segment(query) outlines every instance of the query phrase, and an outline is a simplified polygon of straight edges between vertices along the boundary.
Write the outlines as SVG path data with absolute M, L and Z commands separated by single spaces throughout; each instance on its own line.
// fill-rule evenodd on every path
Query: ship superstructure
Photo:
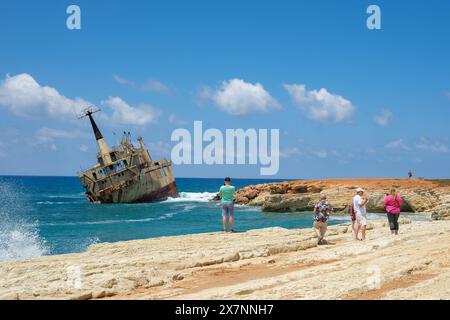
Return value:
M 90 121 L 98 145 L 97 164 L 80 174 L 80 179 L 86 191 L 85 194 L 90 202 L 101 203 L 129 203 L 158 201 L 177 196 L 177 189 L 171 165 L 171 161 L 166 159 L 158 160 L 152 159 L 142 137 L 137 138 L 140 147 L 135 147 L 131 141 L 131 133 L 124 132 L 120 145 L 110 148 L 107 144 L 96 123 L 93 117 L 94 112 L 90 107 L 84 111 L 83 117 L 88 117 Z

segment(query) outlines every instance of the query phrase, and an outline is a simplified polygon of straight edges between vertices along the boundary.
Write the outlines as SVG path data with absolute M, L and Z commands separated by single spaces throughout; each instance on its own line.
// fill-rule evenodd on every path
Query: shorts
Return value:
M 324 235 L 327 230 L 327 222 L 315 221 L 314 220 L 314 225 L 313 223 L 314 228 L 318 230 L 321 234 L 322 235 Z
M 225 202 L 223 203 L 222 204 L 222 216 L 225 217 L 233 217 L 234 215 L 234 202 Z
M 320 238 L 322 238 L 324 237 L 326 232 L 327 232 L 327 228 L 328 224 L 327 222 L 318 221 L 314 221 L 314 229 L 316 229 L 317 236 Z
M 357 222 L 359 226 L 365 226 L 367 225 L 367 221 L 365 213 L 364 215 L 359 212 L 357 212 L 356 215 L 356 222 Z

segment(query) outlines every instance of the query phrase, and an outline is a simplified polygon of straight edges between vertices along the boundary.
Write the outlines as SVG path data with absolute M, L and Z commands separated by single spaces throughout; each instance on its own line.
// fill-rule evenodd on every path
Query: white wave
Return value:
M 114 219 L 110 220 L 88 221 L 73 222 L 55 223 L 47 223 L 43 225 L 48 226 L 68 226 L 89 225 L 99 225 L 114 224 L 133 223 L 137 223 L 155 221 L 165 220 L 171 218 L 177 214 L 179 213 L 177 212 L 170 212 L 158 217 L 153 217 L 138 219 Z
M 245 212 L 261 212 L 261 209 L 258 207 L 251 206 L 239 204 L 237 204 L 234 206 L 240 210 L 238 211 Z
M 348 215 L 341 215 L 343 216 L 337 215 L 332 215 L 334 216 L 330 216 L 330 220 L 332 221 L 336 221 L 351 222 L 351 217 Z
M 406 214 L 401 214 L 401 218 L 409 219 L 413 221 L 432 221 L 431 214 L 425 214 L 427 215 L 419 214 L 412 214 L 404 213 Z
M 92 237 L 90 237 L 82 240 L 75 245 L 75 251 L 77 252 L 81 252 L 86 251 L 89 247 L 93 245 L 101 242 L 99 238 L 96 236 Z
M 36 204 L 41 205 L 46 205 L 61 204 L 66 204 L 66 202 L 61 202 L 45 201 L 40 201 L 36 202 Z
M 172 203 L 177 202 L 207 202 L 211 201 L 212 198 L 215 197 L 216 193 L 206 192 L 179 192 L 179 197 L 175 198 L 169 198 L 165 201 L 163 202 L 168 202 Z
M 39 201 L 35 203 L 38 205 L 62 205 L 79 204 L 86 202 L 84 201 L 71 201 L 67 202 L 61 201 Z
M 85 198 L 85 194 L 82 192 L 83 193 L 78 193 L 64 194 L 60 194 L 56 195 L 52 194 L 51 195 L 47 195 L 44 197 L 51 198 L 75 198 L 73 199 Z
M 0 193 L 2 196 L 0 203 L 0 261 L 14 260 L 19 259 L 26 259 L 44 255 L 50 253 L 45 241 L 39 237 L 37 221 L 32 221 L 27 217 L 28 209 L 24 203 L 24 197 L 19 186 L 14 183 L 0 180 Z
M 6 261 L 20 259 L 27 259 L 44 255 L 49 253 L 47 248 L 45 246 L 45 242 L 42 241 L 36 231 L 23 229 L 23 227 L 16 227 L 11 230 L 1 230 L 0 241 L 0 261 Z

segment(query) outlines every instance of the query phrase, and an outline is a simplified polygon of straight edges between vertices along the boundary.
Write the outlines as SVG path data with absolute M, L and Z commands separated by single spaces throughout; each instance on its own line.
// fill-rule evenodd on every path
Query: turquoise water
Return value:
M 112 242 L 153 237 L 217 231 L 221 230 L 221 212 L 216 203 L 209 201 L 223 183 L 222 179 L 202 179 L 182 178 L 176 179 L 181 197 L 158 203 L 93 205 L 87 202 L 78 178 L 74 177 L 0 177 L 0 260 L 8 260 L 33 257 L 43 255 L 79 252 L 84 251 L 90 244 L 102 242 Z M 257 208 L 238 206 L 235 213 L 235 227 L 236 231 L 277 226 L 288 228 L 310 227 L 312 222 L 311 213 L 263 213 Z M 274 182 L 278 180 L 257 180 L 237 179 L 232 182 L 239 188 L 248 185 L 267 182 Z M 331 224 L 349 221 L 348 217 L 333 217 Z

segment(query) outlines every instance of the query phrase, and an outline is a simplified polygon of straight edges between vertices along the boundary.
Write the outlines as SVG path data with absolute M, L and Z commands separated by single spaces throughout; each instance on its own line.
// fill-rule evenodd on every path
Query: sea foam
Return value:
M 216 194 L 217 193 L 205 192 L 179 192 L 179 197 L 175 198 L 169 198 L 164 202 L 208 202 L 212 200 Z
M 20 259 L 26 259 L 44 255 L 50 253 L 44 240 L 40 238 L 38 231 L 38 227 L 37 221 L 29 221 L 26 215 L 27 209 L 24 203 L 24 196 L 19 186 L 13 182 L 0 179 L 0 193 L 2 196 L 2 200 L 0 203 L 0 261 L 4 261 Z

